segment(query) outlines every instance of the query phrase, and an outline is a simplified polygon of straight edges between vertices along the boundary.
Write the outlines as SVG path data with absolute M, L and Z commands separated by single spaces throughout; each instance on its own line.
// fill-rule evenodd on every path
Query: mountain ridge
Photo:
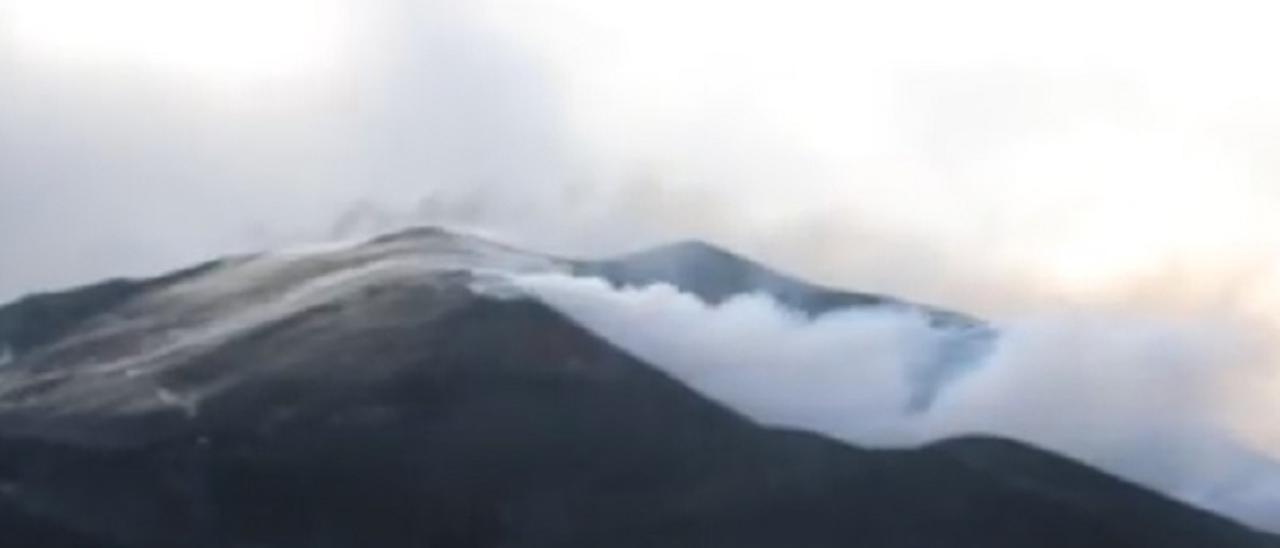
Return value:
M 215 263 L 186 277 L 140 280 L 127 298 L 104 305 L 93 298 L 54 306 L 94 316 L 43 326 L 44 343 L 26 348 L 0 370 L 0 523 L 12 522 L 30 537 L 24 546 L 476 546 L 839 546 L 915 547 L 955 545 L 1016 546 L 1280 546 L 1277 540 L 1026 444 L 982 438 L 947 441 L 913 450 L 863 450 L 812 433 L 764 428 L 692 391 L 657 369 L 614 347 L 541 302 L 522 297 L 491 298 L 470 289 L 486 271 L 574 273 L 576 264 L 444 231 L 426 229 L 323 252 L 253 256 Z M 77 301 L 75 291 L 53 297 Z

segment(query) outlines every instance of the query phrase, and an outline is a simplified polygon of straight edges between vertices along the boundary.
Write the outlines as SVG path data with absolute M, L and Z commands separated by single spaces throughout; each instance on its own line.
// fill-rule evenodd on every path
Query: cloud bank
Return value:
M 936 0 L 846 7 L 806 0 L 786 9 L 766 3 L 656 1 L 644 5 L 564 0 L 324 0 L 318 14 L 297 13 L 298 0 L 234 1 L 221 18 L 193 17 L 216 8 L 195 1 L 122 0 L 116 9 L 162 8 L 114 16 L 90 0 L 0 0 L 0 254 L 0 299 L 113 275 L 152 273 L 217 255 L 432 222 L 480 226 L 542 248 L 583 253 L 611 252 L 673 238 L 696 237 L 722 243 L 827 282 L 993 314 L 1057 307 L 1057 299 L 1225 306 L 1270 316 L 1280 307 L 1280 234 L 1275 101 L 1280 85 L 1268 69 L 1276 43 L 1267 6 L 1236 4 L 1205 13 L 1139 0 L 1081 3 L 1066 12 L 985 0 L 958 7 Z M 302 48 L 304 33 L 287 22 L 316 20 L 334 34 L 285 70 L 255 63 L 250 77 L 220 81 L 205 70 L 215 50 L 185 60 L 151 51 L 146 41 L 128 41 L 110 57 L 84 58 L 43 50 L 22 19 L 40 5 L 41 27 L 52 33 L 78 29 L 104 40 L 129 33 L 99 26 L 140 18 L 156 37 L 178 34 L 197 20 L 228 36 L 280 38 L 263 63 Z
M 595 0 L 325 0 L 321 17 L 335 34 L 313 49 L 290 22 L 298 0 L 111 2 L 115 9 L 164 6 L 122 16 L 94 0 L 0 0 L 0 300 L 112 276 L 152 274 L 226 254 L 374 233 L 420 222 L 478 227 L 514 242 L 561 253 L 608 254 L 680 237 L 714 241 L 825 283 L 931 303 L 995 319 L 1006 335 L 980 369 L 951 383 L 925 420 L 903 422 L 891 414 L 911 399 L 902 364 L 926 363 L 933 335 L 912 317 L 859 316 L 814 326 L 753 300 L 709 309 L 678 294 L 567 292 L 562 297 L 605 316 L 594 327 L 629 323 L 628 314 L 671 314 L 690 328 L 679 333 L 620 333 L 686 342 L 654 358 L 766 415 L 873 442 L 903 443 L 945 432 L 988 430 L 1034 439 L 1242 517 L 1280 515 L 1271 499 L 1280 487 L 1257 478 L 1244 455 L 1280 453 L 1273 426 L 1280 387 L 1274 340 L 1280 327 L 1280 118 L 1274 5 L 1225 1 L 1211 11 L 1149 0 L 1085 1 L 1062 7 L 998 0 L 859 3 Z M 179 35 L 185 48 L 210 35 L 280 41 L 249 70 L 230 80 L 205 71 L 226 53 L 214 48 L 187 60 L 110 25 L 143 21 L 151 36 Z M 38 5 L 48 33 L 128 40 L 106 57 L 67 55 L 31 39 L 23 8 Z M 774 341 L 750 352 L 696 338 L 704 325 L 729 342 Z M 763 390 L 772 386 L 815 391 L 806 401 Z M 715 364 L 735 362 L 753 373 L 739 379 Z M 866 356 L 858 368 L 846 367 L 845 353 Z M 191 17 L 201 9 L 235 17 Z
M 863 446 L 902 447 L 969 433 L 1005 435 L 1067 454 L 1176 497 L 1271 530 L 1280 530 L 1280 431 L 1270 421 L 1280 409 L 1268 394 L 1241 389 L 1271 376 L 1268 344 L 1210 320 L 1082 312 L 1021 319 L 1000 324 L 991 348 L 971 361 L 951 361 L 937 349 L 959 338 L 982 335 L 956 327 L 934 327 L 919 310 L 883 307 L 851 308 L 812 319 L 761 294 L 746 294 L 714 306 L 667 285 L 617 289 L 601 279 L 538 274 L 516 278 L 517 285 L 624 349 L 653 364 L 706 395 L 767 424 L 816 431 Z M 937 396 L 927 409 L 915 409 L 910 403 L 922 382 L 937 383 Z M 958 372 L 946 378 L 922 380 L 917 373 L 922 365 L 946 367 Z

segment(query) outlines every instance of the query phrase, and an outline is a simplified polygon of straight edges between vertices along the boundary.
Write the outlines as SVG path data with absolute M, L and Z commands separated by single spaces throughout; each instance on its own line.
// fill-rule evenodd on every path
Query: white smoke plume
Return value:
M 668 239 L 698 238 L 726 245 L 821 282 L 932 303 L 994 319 L 1005 336 L 981 367 L 951 383 L 925 420 L 902 421 L 875 411 L 903 404 L 902 363 L 918 364 L 931 336 L 912 316 L 857 315 L 812 324 L 750 299 L 711 309 L 677 294 L 564 292 L 566 309 L 619 299 L 629 306 L 600 306 L 600 331 L 644 310 L 699 328 L 667 334 L 689 351 L 652 356 L 658 363 L 695 366 L 742 405 L 850 438 L 885 444 L 968 430 L 989 430 L 1035 440 L 1256 522 L 1275 515 L 1276 482 L 1255 478 L 1245 455 L 1280 456 L 1276 333 L 1280 328 L 1280 119 L 1275 6 L 1264 2 L 1173 3 L 1150 0 L 1084 0 L 1067 4 L 1004 1 L 795 2 L 558 0 L 0 0 L 0 300 L 114 276 L 152 274 L 226 254 L 433 222 L 477 226 L 536 248 L 576 254 L 610 254 Z M 719 373 L 735 357 L 753 377 Z M 701 327 L 725 342 L 702 348 Z M 867 355 L 851 370 L 838 352 Z M 768 393 L 770 385 L 813 391 Z M 616 336 L 655 337 L 639 328 Z
M 819 432 L 863 446 L 900 447 L 971 433 L 1009 436 L 1072 456 L 1181 499 L 1272 530 L 1280 529 L 1280 429 L 1268 422 L 1280 411 L 1280 404 L 1261 391 L 1250 392 L 1241 388 L 1273 376 L 1268 345 L 1213 320 L 1124 315 L 1091 311 L 1001 322 L 993 346 L 970 362 L 940 364 L 960 372 L 944 380 L 922 380 L 913 371 L 929 360 L 947 358 L 936 350 L 954 338 L 984 336 L 952 326 L 932 327 L 923 311 L 893 307 L 852 308 L 812 318 L 760 294 L 747 294 L 713 306 L 667 285 L 618 289 L 597 278 L 542 275 L 516 278 L 520 286 L 612 342 L 655 365 L 699 391 L 764 423 Z M 939 382 L 936 399 L 926 409 L 914 410 L 910 404 L 919 382 Z

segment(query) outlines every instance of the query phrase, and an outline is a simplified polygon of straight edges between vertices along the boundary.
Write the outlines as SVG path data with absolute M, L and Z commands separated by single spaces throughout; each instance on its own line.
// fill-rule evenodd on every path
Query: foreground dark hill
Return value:
M 960 439 L 912 451 L 866 451 L 811 434 L 765 429 L 693 392 L 535 301 L 503 289 L 503 276 L 519 272 L 568 272 L 582 266 L 440 231 L 420 230 L 345 249 L 233 259 L 155 280 L 116 283 L 28 299 L 0 310 L 0 344 L 11 349 L 0 379 L 0 545 L 19 547 L 660 547 L 846 546 L 877 547 L 1268 547 L 1280 543 L 1223 519 L 1189 508 L 1062 458 L 1009 441 Z

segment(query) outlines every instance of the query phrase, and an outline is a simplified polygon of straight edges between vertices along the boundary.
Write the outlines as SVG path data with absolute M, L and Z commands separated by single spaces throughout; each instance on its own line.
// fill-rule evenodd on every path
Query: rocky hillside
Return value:
M 836 306 L 910 306 L 888 298 L 817 289 L 701 243 L 604 262 L 562 260 L 436 229 L 420 229 L 342 248 L 231 258 L 153 280 L 113 282 L 63 293 L 30 297 L 0 309 L 0 346 L 7 349 L 0 382 L 0 545 L 19 547 L 653 547 L 856 546 L 869 547 L 1278 547 L 1278 540 L 1183 505 L 1058 456 L 1010 441 L 962 438 L 911 451 L 865 451 L 812 434 L 764 428 L 713 402 L 612 346 L 540 302 L 503 289 L 503 276 L 532 272 L 599 274 L 619 283 L 674 282 L 711 301 L 749 290 L 772 291 L 784 302 L 817 314 Z M 939 311 L 940 322 L 979 322 Z

